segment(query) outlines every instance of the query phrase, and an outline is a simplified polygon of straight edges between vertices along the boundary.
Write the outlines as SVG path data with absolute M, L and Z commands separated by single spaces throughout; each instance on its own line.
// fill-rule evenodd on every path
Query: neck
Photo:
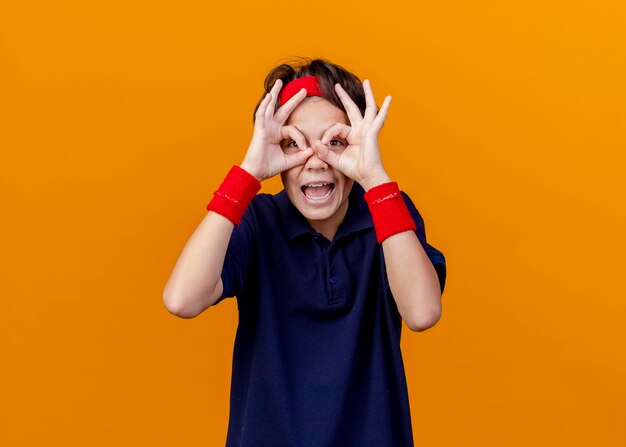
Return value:
M 347 199 L 340 209 L 330 218 L 322 221 L 320 220 L 308 220 L 311 227 L 318 232 L 323 235 L 330 241 L 332 241 L 337 231 L 339 226 L 343 221 L 347 212 L 349 201 Z

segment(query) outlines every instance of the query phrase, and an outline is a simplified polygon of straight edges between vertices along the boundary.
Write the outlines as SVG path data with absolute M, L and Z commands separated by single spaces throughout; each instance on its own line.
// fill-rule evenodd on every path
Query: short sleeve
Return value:
M 242 218 L 240 224 L 235 226 L 231 235 L 225 257 L 221 277 L 223 285 L 223 291 L 220 297 L 213 305 L 217 304 L 226 298 L 237 296 L 240 297 L 244 291 L 245 284 L 244 280 L 248 275 L 254 248 L 254 229 L 251 206 L 249 206 Z
M 401 193 L 409 211 L 416 225 L 416 234 L 424 249 L 427 255 L 431 261 L 437 273 L 440 283 L 441 293 L 443 293 L 445 286 L 447 271 L 445 258 L 442 252 L 428 243 L 427 241 L 424 220 L 407 194 L 403 192 Z

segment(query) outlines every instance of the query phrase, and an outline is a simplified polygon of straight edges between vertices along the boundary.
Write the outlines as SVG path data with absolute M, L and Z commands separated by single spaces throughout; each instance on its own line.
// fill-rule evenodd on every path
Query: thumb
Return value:
M 307 160 L 313 153 L 313 149 L 309 147 L 309 148 L 297 152 L 297 153 L 289 155 L 285 157 L 285 170 L 288 170 L 294 167 L 304 164 Z
M 320 159 L 332 166 L 338 169 L 339 155 L 332 151 L 328 149 L 328 147 L 319 140 L 314 141 L 315 151 Z

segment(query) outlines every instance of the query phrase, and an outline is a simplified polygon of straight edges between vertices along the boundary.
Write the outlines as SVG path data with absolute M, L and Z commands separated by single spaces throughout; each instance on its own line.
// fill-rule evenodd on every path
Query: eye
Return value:
M 282 144 L 281 146 L 283 151 L 289 153 L 293 153 L 298 152 L 299 148 L 297 144 L 294 140 L 288 139 L 290 140 L 283 140 Z
M 333 139 L 329 142 L 329 145 L 334 146 L 339 146 L 343 144 L 343 140 Z M 333 144 L 334 143 L 336 144 Z

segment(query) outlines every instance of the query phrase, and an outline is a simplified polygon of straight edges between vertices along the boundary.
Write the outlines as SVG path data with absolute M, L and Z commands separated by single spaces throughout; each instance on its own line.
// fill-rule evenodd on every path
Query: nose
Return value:
M 305 164 L 305 169 L 310 170 L 317 170 L 319 169 L 324 170 L 328 168 L 328 164 L 326 162 L 319 158 L 316 151 L 314 151 L 314 152 L 307 160 Z

